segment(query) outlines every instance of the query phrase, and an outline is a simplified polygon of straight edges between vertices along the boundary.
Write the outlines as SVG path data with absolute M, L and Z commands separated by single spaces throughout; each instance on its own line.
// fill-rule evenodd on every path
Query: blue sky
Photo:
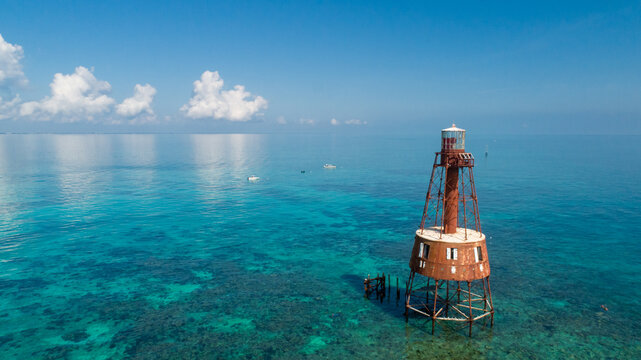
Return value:
M 233 132 L 385 132 L 431 131 L 452 123 L 481 132 L 554 133 L 641 133 L 641 1 L 438 2 L 314 1 L 269 2 L 249 1 L 209 2 L 117 1 L 46 1 L 40 2 L 0 1 L 0 31 L 5 43 L 22 48 L 19 63 L 23 78 L 0 79 L 0 131 Z M 80 101 L 68 87 L 80 78 L 91 88 Z M 50 86 L 58 72 L 62 76 L 57 88 L 72 93 L 55 97 Z M 195 80 L 203 82 L 203 92 L 194 91 Z M 241 92 L 229 92 L 236 84 L 245 87 Z M 3 62 L 0 50 L 0 74 Z

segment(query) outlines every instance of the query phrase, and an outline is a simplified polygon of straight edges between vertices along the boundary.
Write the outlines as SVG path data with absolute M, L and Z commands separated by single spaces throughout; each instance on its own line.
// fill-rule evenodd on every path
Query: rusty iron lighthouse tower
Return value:
M 411 271 L 407 284 L 405 316 L 411 311 L 432 319 L 432 334 L 437 321 L 450 321 L 469 326 L 469 335 L 472 335 L 472 326 L 477 320 L 488 319 L 493 326 L 494 310 L 489 281 L 490 269 L 485 236 L 481 230 L 473 172 L 474 158 L 471 153 L 465 153 L 465 130 L 453 126 L 442 130 L 441 135 L 441 151 L 436 153 L 420 226 L 415 235 L 415 240 L 409 264 Z

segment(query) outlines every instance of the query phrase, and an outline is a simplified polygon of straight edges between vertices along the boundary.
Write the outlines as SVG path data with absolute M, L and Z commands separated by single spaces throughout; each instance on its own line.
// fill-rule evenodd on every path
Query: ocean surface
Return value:
M 414 233 L 420 221 L 434 154 L 439 148 L 439 131 L 429 134 L 402 136 L 285 135 L 0 135 L 0 359 L 152 359 L 199 358 L 348 359 L 493 358 L 528 359 L 641 358 L 641 136 L 479 136 L 468 130 L 466 149 L 476 155 L 475 177 L 483 231 L 487 234 L 493 298 L 496 311 L 494 328 L 475 326 L 473 335 L 448 325 L 438 326 L 432 336 L 430 322 L 418 316 L 404 317 L 402 299 Z M 392 276 L 392 294 L 381 301 L 363 298 L 363 277 L 384 272 Z M 396 276 L 401 284 L 401 300 L 395 299 Z M 337 165 L 335 170 L 322 169 L 325 162 Z M 246 181 L 251 174 L 261 177 L 256 183 Z

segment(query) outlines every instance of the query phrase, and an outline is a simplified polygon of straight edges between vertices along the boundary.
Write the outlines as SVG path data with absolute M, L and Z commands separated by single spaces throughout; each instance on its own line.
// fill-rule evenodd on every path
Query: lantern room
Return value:
M 453 123 L 451 128 L 442 129 L 441 139 L 442 143 L 441 152 L 464 152 L 465 148 L 465 130 L 456 127 Z

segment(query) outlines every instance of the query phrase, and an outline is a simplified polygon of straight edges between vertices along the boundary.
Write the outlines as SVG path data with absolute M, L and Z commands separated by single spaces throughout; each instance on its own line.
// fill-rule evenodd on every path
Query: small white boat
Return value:
M 330 164 L 325 164 L 323 167 L 323 168 L 328 169 L 336 169 L 336 165 Z
M 250 176 L 246 179 L 251 182 L 255 182 L 261 179 L 260 178 L 260 177 L 253 175 Z

